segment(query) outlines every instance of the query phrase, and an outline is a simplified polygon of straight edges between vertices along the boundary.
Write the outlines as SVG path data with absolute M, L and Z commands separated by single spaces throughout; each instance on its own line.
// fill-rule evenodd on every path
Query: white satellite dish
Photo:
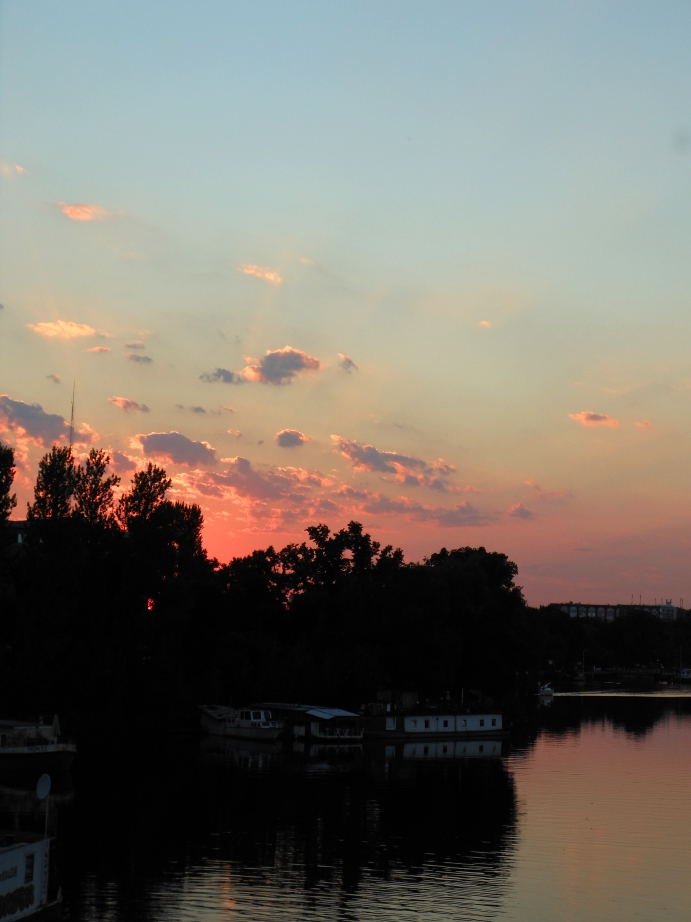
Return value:
M 40 800 L 44 800 L 49 795 L 51 788 L 51 780 L 50 775 L 44 773 L 38 780 L 36 791 L 37 796 Z

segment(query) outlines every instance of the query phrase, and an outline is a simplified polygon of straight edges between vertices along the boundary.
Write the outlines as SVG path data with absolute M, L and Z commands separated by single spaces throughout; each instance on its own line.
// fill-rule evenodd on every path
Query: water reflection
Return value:
M 678 759 L 691 726 L 691 699 L 557 698 L 549 709 L 542 709 L 522 743 L 511 752 L 499 741 L 331 747 L 284 748 L 284 744 L 185 739 L 139 744 L 117 762 L 109 749 L 82 751 L 74 772 L 74 801 L 57 805 L 59 854 L 67 920 L 137 922 L 167 919 L 319 920 L 496 919 L 626 919 L 644 899 L 636 889 L 646 874 L 663 881 L 667 900 L 674 901 L 677 864 L 691 859 L 691 802 L 680 774 L 688 763 Z M 654 851 L 644 846 L 654 825 L 665 832 Z M 658 906 L 652 918 L 684 918 Z M 596 888 L 606 866 L 602 895 Z M 655 900 L 654 884 L 646 884 Z

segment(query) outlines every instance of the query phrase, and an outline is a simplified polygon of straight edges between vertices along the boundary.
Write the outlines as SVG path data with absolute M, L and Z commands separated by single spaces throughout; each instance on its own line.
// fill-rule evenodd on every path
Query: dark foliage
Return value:
M 0 524 L 4 523 L 10 516 L 12 509 L 17 505 L 16 495 L 11 493 L 11 489 L 16 471 L 14 464 L 14 450 L 9 446 L 0 444 Z
M 6 714 L 19 717 L 59 712 L 67 725 L 86 734 L 136 724 L 157 728 L 194 725 L 197 704 L 204 701 L 309 700 L 356 708 L 383 689 L 417 690 L 423 698 L 490 696 L 504 706 L 535 690 L 538 679 L 571 674 L 586 647 L 589 661 L 604 666 L 678 662 L 681 647 L 691 652 L 690 623 L 665 624 L 642 612 L 609 624 L 570 618 L 560 612 L 528 609 L 516 583 L 517 567 L 505 555 L 471 547 L 440 551 L 420 563 L 405 563 L 402 550 L 378 545 L 356 521 L 334 534 L 323 523 L 307 529 L 308 541 L 278 549 L 269 547 L 223 565 L 207 557 L 202 542 L 203 516 L 199 507 L 166 499 L 171 482 L 163 470 L 149 463 L 116 502 L 117 477 L 108 474 L 108 455 L 94 449 L 83 464 L 76 464 L 69 449 L 55 446 L 40 462 L 33 505 L 29 507 L 29 543 L 4 552 L 0 584 L 0 694 Z

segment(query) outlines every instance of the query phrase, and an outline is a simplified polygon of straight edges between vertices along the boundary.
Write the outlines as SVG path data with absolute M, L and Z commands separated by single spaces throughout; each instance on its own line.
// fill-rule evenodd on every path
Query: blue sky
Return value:
M 0 394 L 68 417 L 70 382 L 77 379 L 77 416 L 112 450 L 140 465 L 153 443 L 136 437 L 173 432 L 213 447 L 215 462 L 204 474 L 179 455 L 153 455 L 174 473 L 179 494 L 203 503 L 210 549 L 222 556 L 296 538 L 315 517 L 337 527 L 356 516 L 381 540 L 402 544 L 413 559 L 444 545 L 479 544 L 507 551 L 519 564 L 529 598 L 685 594 L 689 496 L 691 232 L 691 5 L 687 3 L 181 3 L 36 3 L 0 3 Z M 24 499 L 48 435 L 27 436 L 14 403 L 2 437 L 22 449 L 20 492 Z M 242 371 L 287 346 L 320 363 L 276 384 Z M 84 336 L 46 335 L 35 328 L 62 320 L 94 331 Z M 238 386 L 201 380 L 218 367 L 246 376 Z M 331 436 L 390 455 L 345 455 Z M 287 428 L 310 439 L 285 449 L 276 437 Z M 238 487 L 238 461 L 243 458 L 260 477 Z M 144 412 L 111 402 L 115 396 L 149 408 Z M 358 367 L 345 372 L 338 354 L 350 356 Z M 289 467 L 294 489 L 275 481 Z M 440 456 L 455 472 L 434 474 Z M 74 206 L 97 208 L 76 221 Z

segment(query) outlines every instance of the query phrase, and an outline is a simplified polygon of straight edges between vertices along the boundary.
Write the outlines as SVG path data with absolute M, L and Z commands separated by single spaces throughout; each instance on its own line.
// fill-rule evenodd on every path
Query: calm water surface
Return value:
M 83 753 L 74 772 L 74 795 L 65 794 L 57 809 L 57 854 L 68 920 L 127 922 L 150 920 L 286 920 L 517 920 L 531 922 L 563 920 L 688 920 L 691 916 L 691 697 L 557 697 L 525 740 L 513 740 L 500 758 L 477 750 L 468 758 L 408 758 L 402 749 L 387 753 L 383 747 L 328 760 L 320 755 L 291 757 L 273 750 L 183 741 L 115 765 L 96 753 Z

